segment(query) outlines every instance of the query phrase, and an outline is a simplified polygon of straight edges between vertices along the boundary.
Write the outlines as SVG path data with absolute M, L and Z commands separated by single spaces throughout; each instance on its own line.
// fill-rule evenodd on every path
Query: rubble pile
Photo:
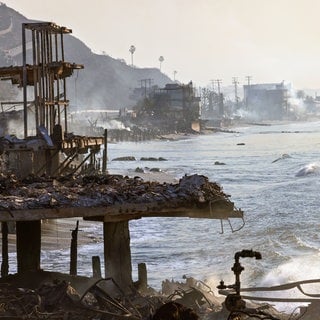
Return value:
M 111 278 L 101 279 L 92 279 L 91 283 L 84 284 L 79 277 L 73 279 L 75 287 L 68 281 L 64 280 L 56 273 L 50 273 L 38 271 L 45 274 L 43 280 L 38 284 L 36 274 L 25 274 L 24 276 L 12 275 L 0 282 L 0 319 L 22 319 L 77 320 L 97 319 L 95 320 L 119 319 L 142 320 L 200 320 L 241 319 L 237 317 L 232 317 L 232 313 L 227 310 L 224 303 L 224 298 L 216 296 L 207 284 L 193 278 L 187 278 L 186 283 L 180 282 L 170 282 L 170 289 L 167 293 L 148 295 L 136 291 L 125 295 Z M 271 305 L 248 302 L 249 310 L 257 310 L 256 314 L 247 315 L 242 319 L 262 319 L 285 320 L 291 319 L 293 315 L 289 315 L 276 311 Z M 110 291 L 110 281 L 116 285 L 116 290 Z M 34 279 L 32 286 L 22 286 L 30 280 Z M 167 279 L 164 284 L 169 284 Z M 6 280 L 12 280 L 9 284 Z
M 55 280 L 55 281 L 43 283 L 38 288 L 34 289 L 19 288 L 13 285 L 6 283 L 0 283 L 0 318 L 7 319 L 49 319 L 58 320 L 62 319 L 66 320 L 97 319 L 123 319 L 123 318 L 135 320 L 148 318 L 153 309 L 161 303 L 159 299 L 147 299 L 136 293 L 134 299 L 137 301 L 131 301 L 130 297 L 120 294 L 111 297 L 107 292 L 95 284 L 91 287 L 81 296 L 67 281 Z
M 209 181 L 207 177 L 200 175 L 183 176 L 178 183 L 163 183 L 146 181 L 138 177 L 130 178 L 126 176 L 118 175 L 98 175 L 86 176 L 53 178 L 39 177 L 29 177 L 23 180 L 18 180 L 14 175 L 0 175 L 0 201 L 2 210 L 16 210 L 46 208 L 85 207 L 104 207 L 112 205 L 131 204 L 129 203 L 142 204 L 156 203 L 157 207 L 166 208 L 192 207 L 203 208 L 209 206 L 213 208 L 219 207 L 232 211 L 235 205 L 229 200 L 229 196 L 224 193 L 219 185 Z

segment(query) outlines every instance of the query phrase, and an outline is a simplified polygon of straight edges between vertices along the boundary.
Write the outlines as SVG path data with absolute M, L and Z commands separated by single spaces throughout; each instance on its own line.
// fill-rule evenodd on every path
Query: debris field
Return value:
M 234 209 L 234 204 L 229 200 L 229 196 L 225 194 L 220 186 L 216 183 L 209 181 L 207 177 L 196 174 L 182 177 L 178 183 L 164 183 L 145 181 L 139 177 L 130 178 L 127 176 L 109 174 L 105 175 L 77 176 L 79 177 L 72 176 L 57 178 L 35 177 L 31 176 L 23 180 L 19 180 L 13 175 L 8 175 L 0 174 L 0 210 L 18 210 L 48 208 L 89 207 L 105 207 L 124 204 L 128 205 L 133 204 L 151 204 L 163 208 L 196 207 L 200 209 L 210 204 L 210 209 L 223 208 L 232 212 Z

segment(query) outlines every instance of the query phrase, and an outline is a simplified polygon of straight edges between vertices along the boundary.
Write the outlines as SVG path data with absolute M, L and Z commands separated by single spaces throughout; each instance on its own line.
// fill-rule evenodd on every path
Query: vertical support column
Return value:
M 125 292 L 129 292 L 133 284 L 132 277 L 131 252 L 130 248 L 130 244 L 129 225 L 128 221 L 121 221 L 119 222 L 104 222 L 104 249 L 105 271 L 105 277 L 112 277 L 115 281 L 121 288 Z
M 102 168 L 102 172 L 105 173 L 107 169 L 107 145 L 108 131 L 106 128 L 104 131 L 104 144 L 103 157 Z
M 38 122 L 39 126 L 44 126 L 44 118 L 43 97 L 43 90 L 41 74 L 42 74 L 42 67 L 40 67 L 41 59 L 41 51 L 40 38 L 40 34 L 38 30 L 36 32 L 36 58 L 37 72 L 36 85 L 38 88 L 37 92 L 37 96 L 35 98 L 36 106 L 38 110 L 38 113 L 39 117 Z
M 35 116 L 35 120 L 36 130 L 38 129 L 39 125 L 38 103 L 38 78 L 37 59 L 37 52 L 36 47 L 35 30 L 32 30 L 32 44 L 33 64 L 33 68 L 34 88 L 34 96 Z
M 138 289 L 143 291 L 147 290 L 148 285 L 147 284 L 147 271 L 146 264 L 144 263 L 139 263 L 138 266 Z
M 2 222 L 1 226 L 2 226 L 1 230 L 2 234 L 2 254 L 1 273 L 1 277 L 4 277 L 8 275 L 9 270 L 9 266 L 8 247 L 8 223 L 6 222 Z
M 68 133 L 67 109 L 68 105 L 67 101 L 66 84 L 66 80 L 67 79 L 63 78 L 63 85 L 64 103 L 64 135 Z M 61 60 L 64 61 L 64 47 L 63 34 L 61 31 L 60 36 L 61 56 Z
M 26 56 L 26 27 L 24 23 L 22 25 L 22 47 L 23 71 L 23 98 L 24 118 L 24 137 L 25 139 L 28 135 L 28 126 L 27 107 L 27 75 Z
M 41 220 L 35 221 L 16 221 L 16 237 L 17 255 L 17 259 L 18 273 L 33 270 L 39 270 L 40 268 L 41 239 Z
M 98 256 L 92 256 L 92 266 L 93 274 L 93 278 L 100 278 L 102 277 L 101 272 L 101 266 L 100 257 Z
M 71 246 L 70 253 L 70 275 L 77 275 L 77 247 L 78 233 L 79 221 L 78 222 L 77 220 L 76 227 L 72 232 Z

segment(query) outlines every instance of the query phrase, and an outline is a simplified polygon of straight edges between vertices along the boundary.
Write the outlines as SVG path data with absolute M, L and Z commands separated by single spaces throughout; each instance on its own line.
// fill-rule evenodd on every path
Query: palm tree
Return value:
M 164 57 L 162 56 L 159 57 L 160 67 L 160 72 L 161 70 L 162 62 L 164 61 Z
M 133 45 L 131 45 L 129 49 L 129 51 L 131 54 L 131 65 L 133 68 L 133 55 L 136 49 L 137 48 Z

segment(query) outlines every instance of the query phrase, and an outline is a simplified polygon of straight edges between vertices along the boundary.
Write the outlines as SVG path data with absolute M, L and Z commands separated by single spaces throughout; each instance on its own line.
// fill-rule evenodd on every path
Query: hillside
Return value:
M 122 107 L 132 107 L 136 101 L 132 96 L 134 88 L 140 87 L 140 80 L 145 79 L 153 79 L 152 85 L 162 86 L 172 81 L 157 68 L 138 68 L 129 66 L 122 60 L 118 60 L 106 55 L 99 55 L 94 53 L 80 40 L 71 35 L 65 36 L 65 60 L 84 65 L 84 69 L 76 72 L 72 77 L 68 79 L 68 96 L 71 105 L 76 105 L 81 108 L 112 109 L 118 109 Z M 0 6 L 0 66 L 22 65 L 21 44 L 21 23 L 34 22 L 34 20 L 26 19 L 23 15 L 2 3 Z M 7 85 L 0 83 L 0 100 L 3 100 L 1 92 L 7 92 Z

